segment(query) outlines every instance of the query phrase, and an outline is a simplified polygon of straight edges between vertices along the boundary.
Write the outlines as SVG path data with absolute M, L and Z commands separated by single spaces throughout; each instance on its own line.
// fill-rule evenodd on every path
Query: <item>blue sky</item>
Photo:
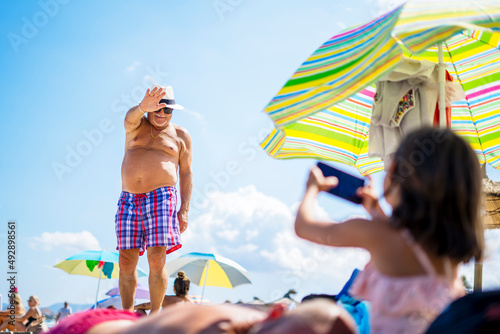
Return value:
M 344 28 L 369 20 L 390 6 L 392 2 L 371 0 L 337 1 L 276 0 L 272 1 L 214 0 L 192 1 L 70 1 L 42 0 L 37 2 L 1 2 L 0 7 L 0 73 L 2 120 L 0 124 L 0 247 L 6 249 L 7 220 L 17 220 L 17 248 L 18 285 L 23 298 L 35 293 L 45 306 L 66 300 L 72 303 L 90 303 L 95 299 L 96 279 L 65 274 L 52 266 L 77 252 L 87 249 L 115 250 L 114 216 L 121 187 L 120 168 L 124 151 L 123 117 L 126 110 L 138 102 L 152 82 L 173 85 L 177 102 L 187 107 L 185 111 L 174 113 L 173 122 L 187 128 L 193 139 L 194 190 L 188 231 L 184 235 L 184 248 L 169 256 L 168 261 L 191 251 L 219 253 L 236 261 L 248 269 L 254 284 L 233 289 L 207 288 L 206 297 L 213 301 L 249 301 L 255 296 L 267 301 L 276 299 L 292 288 L 298 291 L 298 298 L 310 293 L 337 293 L 355 267 L 362 267 L 368 258 L 364 251 L 325 248 L 302 241 L 293 235 L 292 223 L 311 161 L 279 161 L 271 159 L 257 145 L 273 126 L 262 110 L 299 65 L 324 41 Z M 319 199 L 318 216 L 337 220 L 364 213 L 361 209 L 325 195 Z M 485 265 L 485 286 L 500 286 L 500 267 Z M 118 284 L 115 279 L 101 282 L 101 294 Z M 494 254 L 499 254 L 498 233 L 491 232 Z M 1 279 L 0 293 L 5 296 L 8 287 Z M 202 290 L 193 284 L 191 293 L 200 294 Z M 500 179 L 499 173 L 489 170 L 491 178 Z M 147 262 L 142 258 L 139 266 L 147 270 Z M 382 179 L 381 174 L 374 177 L 378 187 Z M 463 272 L 471 278 L 470 266 Z M 7 273 L 7 263 L 0 266 Z

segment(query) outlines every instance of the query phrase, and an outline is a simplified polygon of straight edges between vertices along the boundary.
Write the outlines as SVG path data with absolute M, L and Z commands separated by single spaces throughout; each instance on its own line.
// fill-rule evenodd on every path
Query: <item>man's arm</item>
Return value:
M 181 205 L 177 215 L 178 215 L 180 231 L 181 233 L 186 230 L 188 223 L 188 214 L 193 185 L 193 175 L 191 167 L 192 157 L 192 143 L 190 135 L 184 128 L 180 130 L 178 130 L 181 138 L 183 140 L 184 144 L 181 150 L 179 161 L 179 177 L 180 191 Z
M 126 132 L 130 132 L 137 129 L 140 126 L 144 113 L 148 112 L 152 112 L 160 109 L 166 107 L 166 104 L 164 103 L 159 104 L 159 101 L 164 97 L 166 93 L 160 87 L 159 89 L 155 87 L 151 92 L 150 89 L 148 89 L 142 101 L 138 105 L 131 108 L 126 114 L 124 124 Z
M 61 315 L 61 314 L 60 310 L 59 313 L 57 315 L 55 322 L 58 323 L 58 321 Z

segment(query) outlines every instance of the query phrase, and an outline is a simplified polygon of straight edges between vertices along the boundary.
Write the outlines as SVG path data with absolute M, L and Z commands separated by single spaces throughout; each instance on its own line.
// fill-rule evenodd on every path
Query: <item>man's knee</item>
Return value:
M 166 257 L 165 248 L 163 247 L 151 247 L 153 248 L 148 248 L 148 259 L 150 271 L 162 271 L 165 265 Z
M 139 250 L 132 249 L 130 250 L 120 250 L 119 255 L 119 262 L 120 272 L 124 274 L 132 274 L 135 272 L 137 265 L 139 257 Z

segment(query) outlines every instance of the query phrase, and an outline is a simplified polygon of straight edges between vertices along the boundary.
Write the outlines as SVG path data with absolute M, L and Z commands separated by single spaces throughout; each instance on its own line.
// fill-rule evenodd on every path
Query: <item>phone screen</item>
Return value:
M 357 189 L 364 186 L 365 180 L 349 174 L 321 162 L 318 162 L 317 165 L 321 170 L 325 177 L 334 176 L 338 178 L 338 185 L 332 189 L 327 192 L 340 197 L 357 204 L 362 204 L 362 199 L 358 196 L 356 194 Z

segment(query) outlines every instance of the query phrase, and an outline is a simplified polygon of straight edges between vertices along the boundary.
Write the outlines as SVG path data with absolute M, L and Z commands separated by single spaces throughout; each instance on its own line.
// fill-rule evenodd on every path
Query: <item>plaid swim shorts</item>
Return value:
M 170 253 L 182 247 L 181 238 L 177 216 L 176 208 L 177 194 L 175 187 L 162 187 L 148 193 L 142 194 L 135 194 L 122 191 L 117 205 L 118 207 L 115 217 L 115 230 L 117 238 L 117 250 L 140 248 L 140 255 L 144 254 L 147 247 L 166 246 L 166 254 Z

